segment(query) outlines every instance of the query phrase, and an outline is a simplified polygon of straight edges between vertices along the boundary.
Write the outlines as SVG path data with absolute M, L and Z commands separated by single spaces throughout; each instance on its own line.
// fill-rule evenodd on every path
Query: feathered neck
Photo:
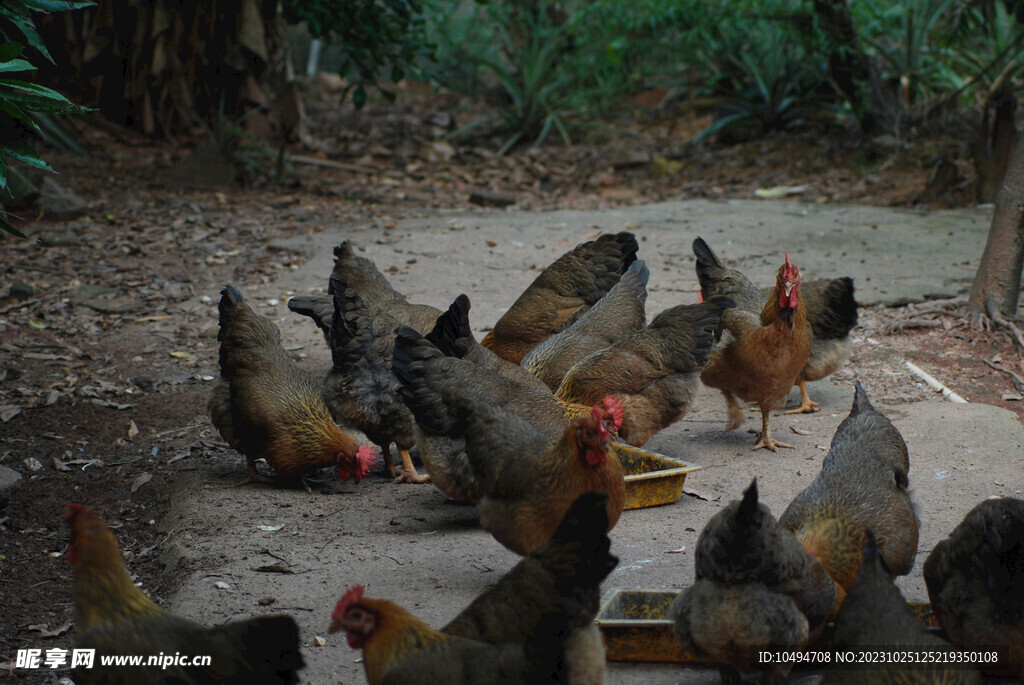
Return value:
M 112 532 L 99 516 L 77 505 L 69 505 L 66 515 L 72 526 L 72 539 L 67 558 L 73 567 L 73 597 L 76 614 L 77 631 L 84 631 L 94 626 L 134 617 L 158 614 L 163 611 L 135 586 L 124 565 L 121 553 Z

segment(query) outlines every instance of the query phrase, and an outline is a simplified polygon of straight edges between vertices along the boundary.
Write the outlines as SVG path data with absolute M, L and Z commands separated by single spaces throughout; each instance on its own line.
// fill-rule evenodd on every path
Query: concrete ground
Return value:
M 309 369 L 326 369 L 330 358 L 319 333 L 306 320 L 288 312 L 284 303 L 290 293 L 322 291 L 332 265 L 331 248 L 345 237 L 356 241 L 410 300 L 444 308 L 462 291 L 472 299 L 471 321 L 478 332 L 491 324 L 543 267 L 574 244 L 607 231 L 634 230 L 651 271 L 648 317 L 671 305 L 694 301 L 697 289 L 690 243 L 699 234 L 728 262 L 758 282 L 769 284 L 787 250 L 806 278 L 853 275 L 860 303 L 896 303 L 964 293 L 971 283 L 989 225 L 990 211 L 921 212 L 780 202 L 688 201 L 593 212 L 447 214 L 389 225 L 338 226 L 281 244 L 307 254 L 307 264 L 246 297 L 280 324 L 286 347 L 297 349 Z M 374 476 L 357 485 L 330 483 L 308 493 L 263 486 L 228 488 L 245 470 L 240 456 L 211 461 L 208 487 L 180 495 L 167 524 L 182 554 L 219 555 L 224 565 L 193 574 L 170 600 L 170 609 L 210 624 L 271 609 L 291 612 L 300 623 L 307 663 L 303 681 L 314 683 L 365 683 L 360 654 L 326 631 L 333 605 L 348 586 L 363 582 L 369 595 L 392 598 L 432 625 L 443 625 L 518 560 L 477 526 L 476 509 L 450 504 L 434 486 L 398 485 Z M 778 452 L 751 451 L 759 425 L 755 411 L 741 430 L 725 433 L 725 405 L 719 393 L 703 389 L 689 415 L 648 442 L 646 448 L 702 466 L 686 479 L 686 493 L 676 505 L 626 512 L 610 536 L 620 562 L 604 588 L 681 588 L 693 580 L 692 548 L 706 521 L 758 477 L 762 500 L 777 514 L 816 476 L 835 429 L 850 409 L 853 387 L 826 380 L 810 385 L 823 410 L 813 415 L 773 416 L 773 431 L 795 448 Z M 954 405 L 937 397 L 927 401 L 877 406 L 898 426 L 910 448 L 912 488 L 922 525 L 917 565 L 898 583 L 909 601 L 928 601 L 920 570 L 927 554 L 979 500 L 996 495 L 1020 496 L 1024 487 L 1024 430 L 1012 412 L 981 404 Z M 609 684 L 718 683 L 717 672 L 669 665 L 611 663 Z M 255 567 L 284 561 L 294 574 L 254 572 Z M 857 333 L 854 350 L 869 343 Z

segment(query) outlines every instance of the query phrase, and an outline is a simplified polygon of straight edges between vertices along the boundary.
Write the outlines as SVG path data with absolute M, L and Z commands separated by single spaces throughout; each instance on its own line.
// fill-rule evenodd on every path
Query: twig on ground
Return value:
M 995 305 L 994 300 L 990 299 L 986 307 L 989 318 L 996 324 L 1010 332 L 1019 346 L 1024 350 L 1024 333 L 1012 322 L 1005 318 Z
M 963 398 L 916 365 L 909 361 L 905 361 L 905 365 L 912 373 L 923 381 L 930 387 L 940 393 L 952 402 L 957 403 L 969 403 Z
M 896 332 L 901 332 L 908 329 L 923 328 L 936 328 L 943 327 L 942 321 L 938 319 L 907 318 L 909 319 L 899 319 L 883 324 L 879 330 L 884 334 L 890 334 Z
M 1010 376 L 1018 392 L 1024 393 L 1024 378 L 1023 378 L 1011 370 L 999 366 L 991 360 L 984 360 L 984 363 L 991 368 L 999 372 L 1006 374 Z

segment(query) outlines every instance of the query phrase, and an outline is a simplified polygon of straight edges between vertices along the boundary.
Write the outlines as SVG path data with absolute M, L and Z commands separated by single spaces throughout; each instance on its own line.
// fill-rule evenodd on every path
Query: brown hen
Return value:
M 616 234 L 605 234 L 592 241 L 581 244 L 561 256 L 540 274 L 499 319 L 480 343 L 507 361 L 519 364 L 524 355 L 539 343 L 570 325 L 610 290 L 636 258 L 638 245 L 634 235 L 627 232 Z
M 311 374 L 297 367 L 281 345 L 279 329 L 269 319 L 254 312 L 234 287 L 228 285 L 223 289 L 220 304 L 219 352 L 221 375 L 209 399 L 208 408 L 212 421 L 227 443 L 246 457 L 250 476 L 241 483 L 270 480 L 258 473 L 254 462 L 262 456 L 280 477 L 301 478 L 306 472 L 337 464 L 339 478 L 359 480 L 367 474 L 374 459 L 371 448 L 359 444 L 335 424 L 321 394 L 320 385 Z
M 290 615 L 262 616 L 209 628 L 166 612 L 154 603 L 136 586 L 126 570 L 114 535 L 100 517 L 78 505 L 67 505 L 66 517 L 71 526 L 71 544 L 67 557 L 73 568 L 73 598 L 76 620 L 76 649 L 96 649 L 94 667 L 75 670 L 75 681 L 83 685 L 224 683 L 229 684 L 292 683 L 297 681 L 297 671 L 303 667 L 298 627 Z M 179 655 L 187 657 L 209 655 L 211 664 L 200 667 L 151 667 L 104 665 L 100 662 L 104 656 L 138 656 Z

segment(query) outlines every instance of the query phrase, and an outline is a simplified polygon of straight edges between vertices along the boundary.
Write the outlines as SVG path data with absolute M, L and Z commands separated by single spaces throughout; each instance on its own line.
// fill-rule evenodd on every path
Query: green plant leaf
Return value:
M 74 10 L 92 6 L 96 3 L 86 0 L 19 0 L 19 2 L 34 11 L 47 12 L 57 12 Z
M 35 28 L 30 16 L 23 16 L 13 11 L 4 5 L 0 5 L 0 17 L 5 17 L 20 30 L 30 45 L 41 53 L 49 62 L 54 63 L 53 59 Z
M 360 85 L 356 86 L 352 95 L 353 105 L 357 110 L 362 108 L 365 104 L 367 100 L 367 91 L 361 83 Z
M 31 71 L 37 69 L 32 64 L 25 60 L 19 59 L 14 59 L 12 60 L 0 60 L 0 73 L 12 72 Z
M 50 164 L 40 157 L 36 151 L 25 142 L 20 141 L 6 142 L 1 148 L 9 157 L 27 165 L 48 171 L 54 171 Z
M 41 131 L 35 121 L 30 117 L 19 107 L 7 101 L 0 94 L 0 110 L 5 112 L 30 128 L 41 134 Z
M 25 239 L 29 237 L 11 225 L 4 219 L 4 215 L 10 215 L 6 212 L 0 211 L 0 229 L 17 237 Z
M 7 185 L 7 168 L 6 153 L 3 147 L 0 147 L 0 189 L 6 189 Z
M 8 62 L 20 57 L 25 47 L 16 41 L 9 41 L 4 43 L 0 44 L 0 62 Z

